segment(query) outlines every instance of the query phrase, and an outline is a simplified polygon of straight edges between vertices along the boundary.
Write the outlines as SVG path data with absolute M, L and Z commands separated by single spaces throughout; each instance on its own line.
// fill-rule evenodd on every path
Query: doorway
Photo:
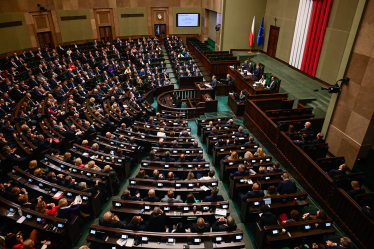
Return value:
M 108 40 L 111 44 L 112 42 L 112 33 L 111 26 L 106 26 L 108 27 L 99 27 L 100 34 L 100 38 L 102 42 L 108 42 Z
M 166 38 L 166 24 L 156 24 L 154 25 L 155 29 L 155 35 L 160 41 L 160 43 L 163 43 L 164 42 L 164 38 Z
M 39 47 L 41 48 L 50 47 L 48 48 L 53 48 L 55 47 L 53 42 L 52 33 L 50 32 L 40 32 L 42 33 L 37 33 L 37 37 L 39 42 Z
M 270 57 L 275 57 L 277 46 L 278 39 L 279 35 L 279 29 L 281 28 L 271 25 L 270 27 L 269 38 L 267 51 L 267 55 L 272 56 Z

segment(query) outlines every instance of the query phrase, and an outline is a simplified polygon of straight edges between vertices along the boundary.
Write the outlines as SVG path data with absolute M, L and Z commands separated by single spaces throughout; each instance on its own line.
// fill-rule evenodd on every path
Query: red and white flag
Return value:
M 252 27 L 250 32 L 249 41 L 251 47 L 254 43 L 254 31 L 255 21 L 255 17 L 253 18 Z

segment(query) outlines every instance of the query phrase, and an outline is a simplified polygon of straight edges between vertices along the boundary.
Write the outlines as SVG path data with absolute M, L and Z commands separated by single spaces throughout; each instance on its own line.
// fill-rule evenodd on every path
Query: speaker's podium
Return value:
M 212 96 L 212 93 L 214 93 L 214 89 L 208 84 L 206 84 L 202 82 L 195 82 L 195 87 L 197 91 L 196 98 L 198 99 L 199 97 L 204 104 L 206 109 L 205 112 L 217 112 L 218 104 L 218 100 L 213 100 L 211 96 Z
M 240 100 L 239 98 L 235 98 L 234 94 L 232 94 L 230 93 L 228 97 L 228 106 L 234 114 L 237 117 L 244 116 L 245 109 L 246 103 L 246 99 Z

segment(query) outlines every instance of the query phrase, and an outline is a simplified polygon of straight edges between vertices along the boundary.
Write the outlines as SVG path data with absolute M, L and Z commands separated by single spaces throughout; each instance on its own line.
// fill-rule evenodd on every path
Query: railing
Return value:
M 371 235 L 374 228 L 374 223 L 361 211 L 361 207 L 340 188 L 335 185 L 330 177 L 301 149 L 295 145 L 291 139 L 285 133 L 278 130 L 276 125 L 252 101 L 247 101 L 246 112 L 244 120 L 244 124 L 269 150 L 302 186 L 337 223 L 351 238 L 355 244 L 363 248 L 371 248 L 374 242 L 374 237 Z
M 181 89 L 183 90 L 179 90 L 169 91 L 162 94 L 157 97 L 158 107 L 158 112 L 165 111 L 185 112 L 185 118 L 188 119 L 193 119 L 199 117 L 204 114 L 205 110 L 205 107 L 180 108 L 175 108 L 171 106 L 167 106 L 164 102 L 163 100 L 165 99 L 166 95 L 171 95 L 172 92 L 176 92 L 174 93 L 181 99 L 187 99 L 187 97 L 190 99 L 195 99 L 197 95 L 197 90 L 193 89 Z

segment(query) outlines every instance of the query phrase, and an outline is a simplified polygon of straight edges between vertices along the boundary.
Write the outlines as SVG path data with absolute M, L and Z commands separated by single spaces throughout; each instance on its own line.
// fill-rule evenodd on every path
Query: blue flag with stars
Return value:
M 263 16 L 262 20 L 258 35 L 257 40 L 257 44 L 258 46 L 263 45 L 264 41 L 264 28 L 263 30 L 264 24 L 264 18 Z

